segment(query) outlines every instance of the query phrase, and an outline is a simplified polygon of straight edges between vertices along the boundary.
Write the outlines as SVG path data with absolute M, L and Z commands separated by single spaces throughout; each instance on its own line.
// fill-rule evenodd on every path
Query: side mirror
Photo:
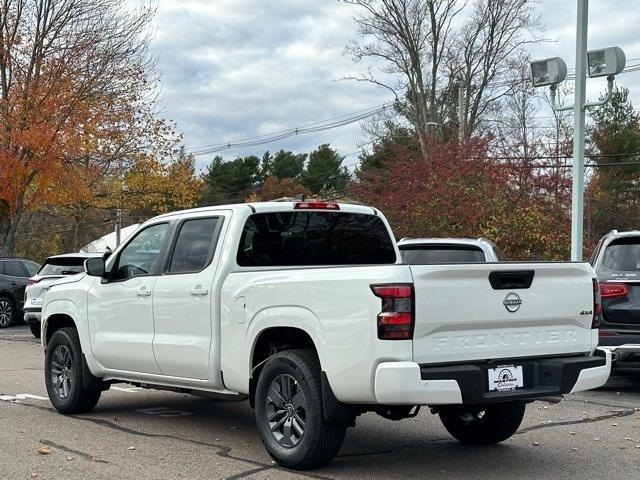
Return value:
M 99 257 L 93 257 L 95 258 L 90 258 L 86 260 L 84 265 L 86 273 L 91 276 L 103 277 L 105 272 L 105 262 L 103 258 Z

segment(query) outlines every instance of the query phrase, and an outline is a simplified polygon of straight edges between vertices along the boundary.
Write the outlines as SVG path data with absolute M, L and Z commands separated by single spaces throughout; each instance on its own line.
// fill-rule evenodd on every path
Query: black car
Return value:
M 24 300 L 24 292 L 29 278 L 34 275 L 40 269 L 40 265 L 30 260 L 22 258 L 6 257 L 0 257 L 0 328 L 7 328 L 13 321 L 22 320 L 22 311 Z
M 602 238 L 598 244 L 590 262 L 596 271 L 601 299 L 601 321 L 599 331 L 599 346 L 611 350 L 613 357 L 613 366 L 621 368 L 640 367 L 640 231 L 620 232 L 613 230 Z

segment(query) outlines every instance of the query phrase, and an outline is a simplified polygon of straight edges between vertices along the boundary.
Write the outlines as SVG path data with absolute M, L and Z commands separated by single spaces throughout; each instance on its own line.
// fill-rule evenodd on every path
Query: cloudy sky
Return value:
M 345 44 L 355 36 L 354 7 L 335 0 L 159 0 L 158 12 L 154 22 L 153 52 L 157 57 L 162 80 L 162 114 L 177 122 L 188 149 L 195 151 L 204 146 L 228 142 L 296 127 L 379 105 L 393 98 L 388 91 L 369 85 L 340 79 L 360 71 L 344 53 Z M 640 62 L 640 4 L 633 0 L 590 0 L 589 48 L 619 45 L 630 59 Z M 536 57 L 562 56 L 570 67 L 575 64 L 576 0 L 543 0 L 537 8 L 549 42 L 535 46 L 531 53 Z M 283 148 L 295 151 L 308 151 L 322 143 L 330 143 L 347 157 L 345 164 L 354 164 L 358 158 L 355 153 L 366 140 L 359 124 L 328 131 L 293 137 L 264 146 L 222 152 L 225 158 Z M 635 103 L 640 105 L 640 71 L 620 75 L 619 83 L 630 88 Z M 590 97 L 595 97 L 605 86 L 604 79 L 588 80 Z M 198 157 L 198 167 L 202 168 L 211 160 L 211 155 Z

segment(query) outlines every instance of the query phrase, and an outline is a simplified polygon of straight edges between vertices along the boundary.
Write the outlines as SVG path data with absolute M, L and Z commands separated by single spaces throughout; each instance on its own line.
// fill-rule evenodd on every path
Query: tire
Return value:
M 69 414 L 88 413 L 96 406 L 101 394 L 101 389 L 88 388 L 84 384 L 83 368 L 88 368 L 84 362 L 77 332 L 75 328 L 62 328 L 54 332 L 47 346 L 45 361 L 45 382 L 49 398 L 54 407 L 63 414 Z M 99 382 L 90 382 L 95 384 Z
M 31 332 L 34 336 L 36 338 L 41 338 L 41 323 L 37 321 L 30 321 L 28 324 Z
M 323 421 L 320 363 L 315 352 L 308 350 L 288 350 L 274 354 L 263 367 L 258 380 L 255 394 L 256 420 L 265 447 L 270 456 L 281 466 L 292 469 L 303 470 L 320 467 L 330 462 L 338 453 L 344 440 L 346 425 L 328 424 Z
M 0 296 L 0 328 L 7 328 L 15 320 L 16 316 L 16 309 L 12 300 L 8 297 L 4 296 Z
M 524 402 L 505 402 L 475 408 L 454 406 L 442 408 L 439 412 L 440 419 L 449 433 L 462 443 L 470 445 L 486 445 L 499 443 L 511 437 L 518 429 L 524 416 L 526 406 Z

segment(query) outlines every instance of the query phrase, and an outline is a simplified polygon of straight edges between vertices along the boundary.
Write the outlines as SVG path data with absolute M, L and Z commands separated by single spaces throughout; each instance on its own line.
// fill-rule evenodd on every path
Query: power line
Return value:
M 393 107 L 393 104 L 389 103 L 358 112 L 337 120 L 316 122 L 315 123 L 265 135 L 250 137 L 239 141 L 216 144 L 206 148 L 190 152 L 192 155 L 197 156 L 216 153 L 224 150 L 257 146 L 266 144 L 298 135 L 310 133 L 315 133 L 332 129 L 352 124 L 381 113 L 388 110 Z

